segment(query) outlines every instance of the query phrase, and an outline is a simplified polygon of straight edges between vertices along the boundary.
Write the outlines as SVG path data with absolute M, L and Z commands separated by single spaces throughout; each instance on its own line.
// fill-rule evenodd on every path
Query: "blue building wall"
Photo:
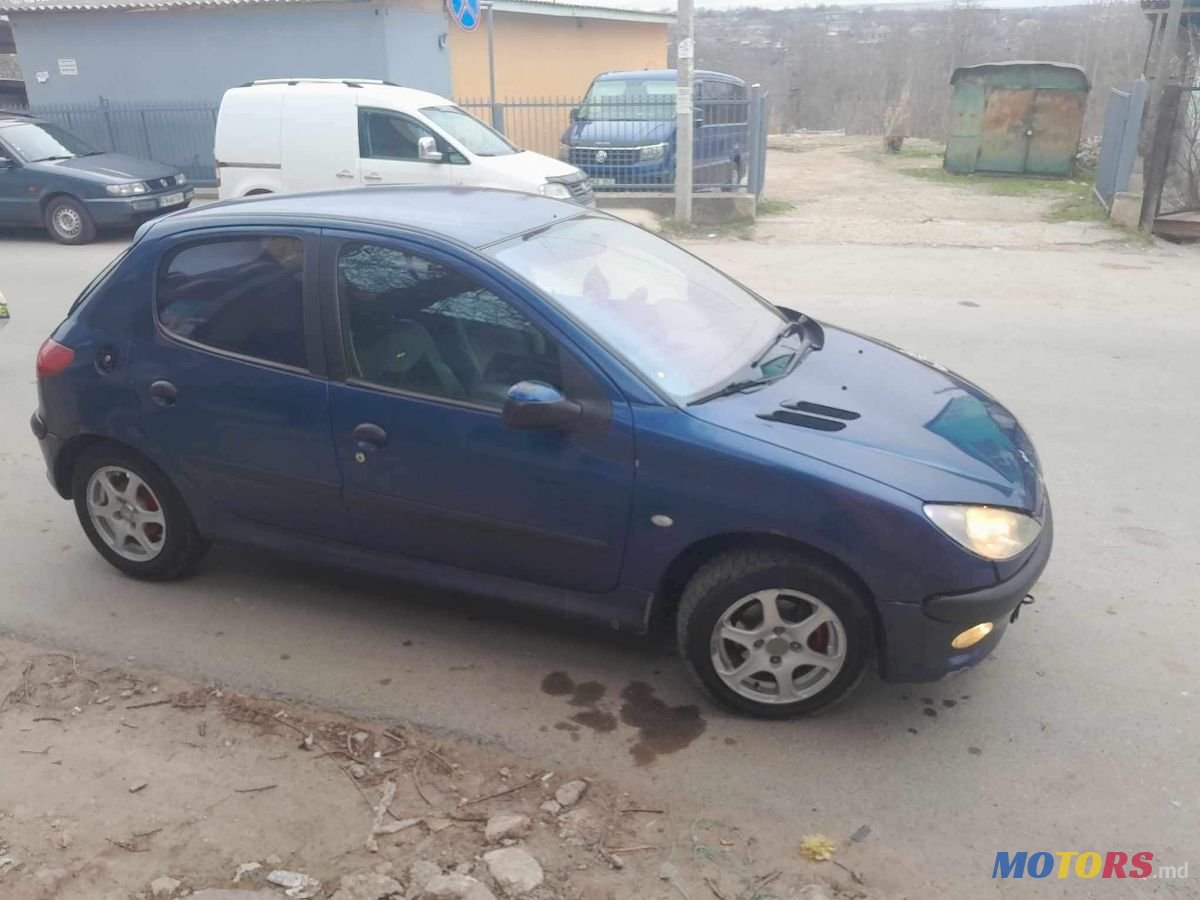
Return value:
M 101 96 L 111 101 L 204 101 L 216 104 L 226 89 L 250 80 L 283 77 L 351 77 L 384 79 L 448 96 L 451 89 L 449 53 L 438 44 L 447 27 L 446 17 L 435 4 L 422 9 L 363 2 L 325 4 L 181 8 L 164 10 L 52 12 L 11 15 L 14 36 L 31 104 L 96 103 Z M 78 75 L 60 75 L 59 59 L 75 59 Z M 48 80 L 39 84 L 38 72 L 49 72 Z

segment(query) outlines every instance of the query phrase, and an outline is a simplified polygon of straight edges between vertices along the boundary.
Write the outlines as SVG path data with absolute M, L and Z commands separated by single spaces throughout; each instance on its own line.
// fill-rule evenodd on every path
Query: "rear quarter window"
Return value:
M 155 305 L 158 322 L 168 334 L 191 343 L 253 359 L 300 369 L 307 368 L 303 319 L 304 246 L 301 238 L 289 236 L 223 238 L 189 245 L 171 252 L 163 259 L 158 270 Z

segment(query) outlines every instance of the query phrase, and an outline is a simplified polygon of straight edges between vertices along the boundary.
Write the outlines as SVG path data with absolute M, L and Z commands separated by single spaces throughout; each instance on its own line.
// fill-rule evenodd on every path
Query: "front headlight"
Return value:
M 668 143 L 660 143 L 639 148 L 640 152 L 639 159 L 642 161 L 654 160 L 662 158 L 665 154 L 668 147 Z
M 181 186 L 187 184 L 188 179 L 186 175 L 180 172 L 176 177 L 176 185 Z
M 150 190 L 144 182 L 130 182 L 132 183 L 114 184 L 106 185 L 106 192 L 111 195 L 118 196 L 127 196 L 145 194 Z
M 559 159 L 565 162 L 569 162 L 571 150 L 571 146 L 565 143 L 560 143 L 559 154 Z
M 967 549 L 988 560 L 999 561 L 1010 559 L 1020 554 L 1034 542 L 1040 533 L 1041 524 L 1028 515 L 1004 508 L 955 504 L 925 504 L 924 511 L 929 520 L 945 534 Z
M 548 182 L 540 186 L 539 190 L 542 195 L 550 198 L 562 200 L 571 200 L 571 195 L 570 190 L 566 185 L 556 182 Z

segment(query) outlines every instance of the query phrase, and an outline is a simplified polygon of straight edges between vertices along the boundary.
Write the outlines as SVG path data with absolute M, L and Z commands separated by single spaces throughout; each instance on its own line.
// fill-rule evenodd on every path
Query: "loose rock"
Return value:
M 447 875 L 439 875 L 429 881 L 421 895 L 422 900 L 495 900 L 495 896 L 483 883 L 472 877 L 455 873 Z
M 318 880 L 302 873 L 284 870 L 275 870 L 267 875 L 267 882 L 286 888 L 285 894 L 295 900 L 308 900 L 313 897 L 319 892 L 321 884 Z
M 409 878 L 410 886 L 415 893 L 421 893 L 431 880 L 442 875 L 441 869 L 437 864 L 424 860 L 420 860 L 413 863 L 409 869 Z
M 163 876 L 152 881 L 149 886 L 152 896 L 156 898 L 172 898 L 181 885 L 180 881 L 167 876 Z
M 233 882 L 238 883 L 245 877 L 262 868 L 261 864 L 256 861 L 240 864 L 236 869 Z
M 538 861 L 525 849 L 518 847 L 510 847 L 491 851 L 482 855 L 493 878 L 506 892 L 518 894 L 529 892 L 540 885 L 544 879 L 544 873 Z
M 507 813 L 498 813 L 491 816 L 487 822 L 485 836 L 488 842 L 495 843 L 507 838 L 515 838 L 525 833 L 530 825 L 530 819 L 526 815 Z
M 578 802 L 586 792 L 588 787 L 587 783 L 581 780 L 574 780 L 563 784 L 556 790 L 555 799 L 562 807 L 566 808 L 571 806 Z
M 562 809 L 562 805 L 557 800 L 551 799 L 542 803 L 539 808 L 543 812 L 553 815 L 557 815 Z
M 387 875 L 376 873 L 361 873 L 341 877 L 338 889 L 331 900 L 400 900 L 404 895 L 404 887 L 395 879 Z
M 368 773 L 366 766 L 355 762 L 348 767 L 351 774 L 355 779 L 362 779 L 366 777 Z

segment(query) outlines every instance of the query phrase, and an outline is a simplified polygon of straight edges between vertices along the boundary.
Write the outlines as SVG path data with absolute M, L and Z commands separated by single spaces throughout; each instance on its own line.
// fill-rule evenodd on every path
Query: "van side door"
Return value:
M 335 189 L 360 184 L 357 161 L 356 118 L 357 108 L 349 89 L 337 90 L 297 90 L 286 92 L 282 106 L 281 137 L 281 162 L 283 191 L 290 192 Z
M 390 184 L 452 185 L 456 183 L 461 165 L 454 164 L 467 162 L 427 125 L 415 118 L 393 110 L 363 107 L 358 110 L 359 179 L 363 185 Z M 421 139 L 431 139 L 441 158 L 437 160 L 422 159 Z

